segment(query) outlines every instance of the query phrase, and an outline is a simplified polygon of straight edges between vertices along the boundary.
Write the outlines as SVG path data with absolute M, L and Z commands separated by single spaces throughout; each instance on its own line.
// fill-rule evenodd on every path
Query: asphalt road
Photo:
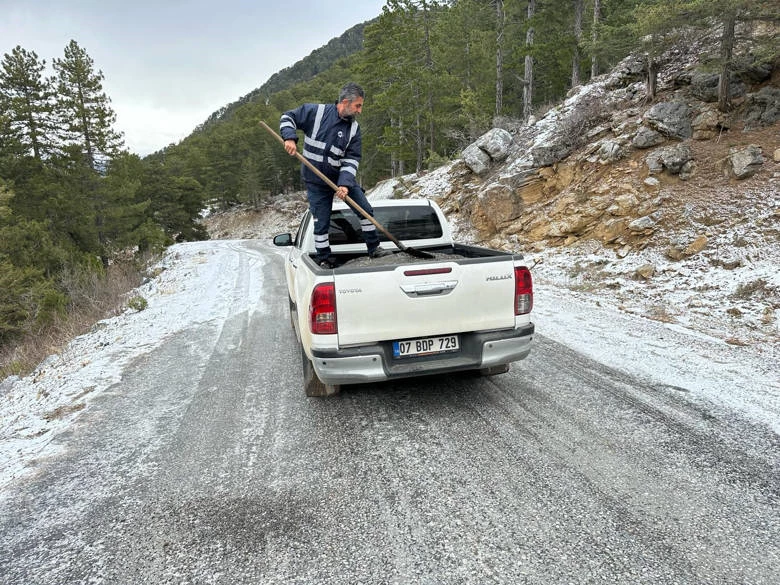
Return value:
M 301 386 L 299 354 L 289 322 L 281 258 L 273 256 L 263 265 L 266 296 L 234 320 L 197 324 L 134 363 L 119 383 L 103 393 L 60 439 L 62 454 L 40 463 L 38 474 L 12 485 L 0 501 L 0 583 L 17 585 L 95 583 L 432 584 L 489 583 L 776 584 L 780 581 L 780 445 L 776 434 L 730 416 L 706 411 L 688 401 L 684 388 L 649 386 L 588 359 L 540 335 L 531 357 L 496 378 L 457 375 L 351 387 L 330 399 L 306 398 Z

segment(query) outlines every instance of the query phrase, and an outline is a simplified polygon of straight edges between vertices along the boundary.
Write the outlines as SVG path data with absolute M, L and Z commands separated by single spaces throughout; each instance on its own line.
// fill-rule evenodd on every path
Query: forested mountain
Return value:
M 45 61 L 29 48 L 17 47 L 0 61 L 0 348 L 45 326 L 77 303 L 72 284 L 105 277 L 107 267 L 127 256 L 139 257 L 172 242 L 207 237 L 197 218 L 206 204 L 259 203 L 263 198 L 301 188 L 298 166 L 259 126 L 259 120 L 277 128 L 280 114 L 304 102 L 333 102 L 345 81 L 358 81 L 368 93 L 361 123 L 364 138 L 360 180 L 368 187 L 378 180 L 431 168 L 450 158 L 495 124 L 523 126 L 567 95 L 569 89 L 603 73 L 631 52 L 642 57 L 635 74 L 645 81 L 647 100 L 653 100 L 655 73 L 673 45 L 709 39 L 708 69 L 718 75 L 717 99 L 722 112 L 731 108 L 731 87 L 754 68 L 777 62 L 777 0 L 449 0 L 388 0 L 382 14 L 372 22 L 355 27 L 305 59 L 271 77 L 263 86 L 213 114 L 187 138 L 143 159 L 126 151 L 114 127 L 114 113 L 102 87 L 103 75 L 75 40 L 67 46 L 61 59 L 53 59 L 54 77 L 44 78 Z
M 310 55 L 291 66 L 273 74 L 263 85 L 237 100 L 213 113 L 196 131 L 222 120 L 229 118 L 235 110 L 245 103 L 268 100 L 273 94 L 282 91 L 299 83 L 306 82 L 331 67 L 333 63 L 342 58 L 347 57 L 361 50 L 363 46 L 363 33 L 366 23 L 361 23 L 349 29 L 339 37 L 331 40 L 325 45 L 313 51 Z
M 304 102 L 334 102 L 342 84 L 350 79 L 361 84 L 368 94 L 361 122 L 364 143 L 360 180 L 369 187 L 380 179 L 431 168 L 454 155 L 502 118 L 519 125 L 550 108 L 572 88 L 606 71 L 631 52 L 639 52 L 644 62 L 637 75 L 647 80 L 647 100 L 653 100 L 655 76 L 668 50 L 676 43 L 691 43 L 704 37 L 715 37 L 715 50 L 709 57 L 709 67 L 724 79 L 719 90 L 722 110 L 729 109 L 729 87 L 751 62 L 770 61 L 777 52 L 772 33 L 778 17 L 771 1 L 721 0 L 714 1 L 554 0 L 548 2 L 493 0 L 388 0 L 383 14 L 363 28 L 363 50 L 343 57 L 311 79 L 290 83 L 273 83 L 274 92 L 257 91 L 249 95 L 264 99 L 245 99 L 225 115 L 195 131 L 190 137 L 156 155 L 203 185 L 205 197 L 228 206 L 238 202 L 255 203 L 267 195 L 300 189 L 298 166 L 256 124 L 261 120 L 276 128 L 281 113 Z M 307 72 L 316 70 L 304 60 L 298 66 Z

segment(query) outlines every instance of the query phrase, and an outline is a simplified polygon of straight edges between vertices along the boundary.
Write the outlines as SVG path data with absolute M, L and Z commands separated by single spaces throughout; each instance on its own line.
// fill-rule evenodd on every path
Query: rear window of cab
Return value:
M 394 206 L 375 209 L 375 220 L 396 238 L 400 240 L 432 239 L 442 237 L 443 231 L 439 218 L 431 206 Z M 361 217 L 351 210 L 333 210 L 331 214 L 331 221 L 329 231 L 330 244 L 350 244 L 363 242 L 362 233 L 360 222 Z M 388 241 L 382 232 L 378 230 L 380 241 Z

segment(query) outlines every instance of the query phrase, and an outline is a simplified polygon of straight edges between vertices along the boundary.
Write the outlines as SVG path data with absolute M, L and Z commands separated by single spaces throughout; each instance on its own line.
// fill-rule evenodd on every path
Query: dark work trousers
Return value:
M 316 261 L 328 260 L 331 254 L 328 234 L 329 230 L 331 211 L 333 200 L 335 193 L 329 186 L 306 183 L 310 211 L 314 217 L 314 233 L 316 256 Z M 375 225 L 362 216 L 359 212 L 354 212 L 359 215 L 362 234 L 369 253 L 373 252 L 379 245 L 379 240 Z M 358 205 L 373 217 L 374 213 L 373 209 L 365 195 L 364 191 L 358 186 L 349 187 L 349 197 Z

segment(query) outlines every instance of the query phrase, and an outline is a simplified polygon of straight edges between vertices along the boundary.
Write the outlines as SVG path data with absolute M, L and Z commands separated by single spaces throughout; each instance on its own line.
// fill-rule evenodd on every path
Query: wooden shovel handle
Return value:
M 345 196 L 344 201 L 368 220 L 401 250 L 406 248 L 400 241 L 391 234 L 367 212 L 353 201 L 349 196 Z M 318 169 L 307 159 L 300 153 L 296 151 L 295 154 L 296 158 L 305 165 L 330 187 L 335 191 L 338 190 L 338 186 Z M 260 120 L 260 125 L 276 138 L 284 146 L 284 139 L 264 122 Z

